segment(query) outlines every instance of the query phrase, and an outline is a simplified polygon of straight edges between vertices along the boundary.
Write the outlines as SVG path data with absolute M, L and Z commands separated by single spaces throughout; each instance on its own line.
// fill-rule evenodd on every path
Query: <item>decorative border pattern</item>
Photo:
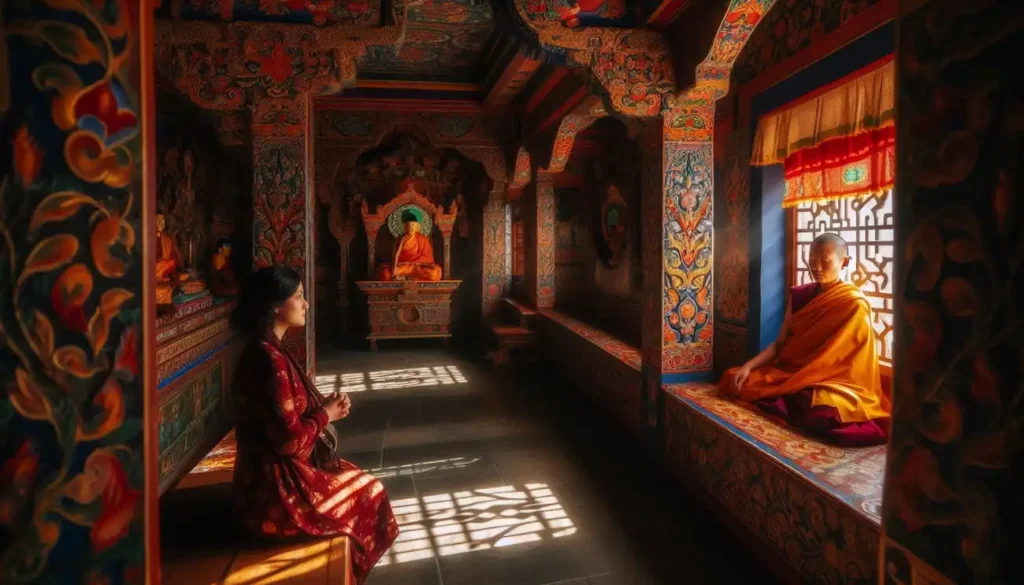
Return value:
M 641 368 L 640 352 L 635 348 L 608 334 L 594 327 L 554 310 L 543 310 L 538 313 L 546 318 L 546 319 L 559 325 L 591 343 L 635 371 L 639 372 Z
M 683 478 L 717 502 L 754 536 L 799 573 L 806 581 L 831 585 L 877 585 L 879 527 L 770 457 L 686 402 L 670 395 L 665 401 L 664 422 L 664 441 L 666 462 Z
M 228 319 L 224 318 L 213 322 L 194 332 L 182 336 L 162 345 L 157 348 L 157 363 L 160 364 L 189 348 L 199 344 L 209 339 L 230 329 Z
M 224 347 L 234 338 L 234 332 L 226 331 L 218 335 L 186 350 L 158 366 L 157 371 L 158 389 L 162 390 L 168 385 L 185 374 Z
M 667 384 L 664 390 L 726 431 L 738 437 L 769 458 L 791 470 L 848 507 L 850 512 L 856 513 L 877 526 L 880 522 L 882 483 L 886 457 L 886 445 L 860 448 L 843 448 L 823 443 L 763 414 L 751 405 L 721 397 L 714 385 L 705 383 Z
M 173 338 L 190 332 L 218 319 L 227 318 L 234 309 L 236 305 L 235 301 L 230 301 L 219 304 L 214 307 L 199 314 L 177 322 L 171 323 L 158 330 L 156 340 L 158 344 L 165 342 Z

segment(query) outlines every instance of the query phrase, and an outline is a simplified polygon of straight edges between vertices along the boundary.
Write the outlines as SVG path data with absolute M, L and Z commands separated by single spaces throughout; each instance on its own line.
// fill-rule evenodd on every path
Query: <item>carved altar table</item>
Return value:
M 376 280 L 356 281 L 357 286 L 366 295 L 370 330 L 367 336 L 372 350 L 376 351 L 378 339 L 443 338 L 447 344 L 451 336 L 452 310 L 452 298 L 462 281 L 451 279 L 451 237 L 457 213 L 456 203 L 452 204 L 447 214 L 440 205 L 436 205 L 416 190 L 414 184 L 409 182 L 404 191 L 371 214 L 366 200 L 362 204 L 362 216 L 368 240 L 368 267 L 372 273 L 377 273 L 376 254 L 377 239 L 382 227 L 387 227 L 387 232 L 398 241 L 402 234 L 403 217 L 412 214 L 423 236 L 429 237 L 433 229 L 439 230 L 443 240 L 443 262 L 440 280 Z
M 370 327 L 369 339 L 371 348 L 376 352 L 378 339 L 429 338 L 444 338 L 446 343 L 450 339 L 451 309 L 452 296 L 462 280 L 443 280 L 434 282 L 412 281 L 361 281 L 356 283 L 367 297 Z

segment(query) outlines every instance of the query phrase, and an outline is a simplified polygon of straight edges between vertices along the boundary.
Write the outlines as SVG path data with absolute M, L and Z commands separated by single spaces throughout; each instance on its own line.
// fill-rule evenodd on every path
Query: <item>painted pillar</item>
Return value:
M 307 137 L 311 136 L 307 114 L 308 97 L 302 96 L 296 99 L 267 100 L 258 102 L 252 109 L 253 163 L 254 183 L 253 194 L 254 216 L 254 269 L 275 265 L 283 265 L 295 270 L 301 275 L 307 298 L 312 305 L 314 297 L 313 235 L 312 231 L 314 207 L 312 203 L 310 174 L 308 168 L 310 155 Z M 308 372 L 312 372 L 315 364 L 313 306 L 304 329 L 291 331 L 285 339 L 285 345 Z
M 1014 0 L 968 3 L 957 0 L 934 0 L 930 3 L 902 2 L 898 28 L 899 98 L 896 209 L 897 236 L 896 331 L 893 422 L 884 495 L 881 584 L 912 583 L 998 585 L 1021 582 L 1024 566 L 1018 543 L 1024 540 L 1024 473 L 1020 429 L 1024 427 L 1024 361 L 1024 320 L 1020 299 L 1024 297 L 1024 254 L 1021 157 L 1024 145 L 1024 87 L 1004 56 L 1024 53 L 1024 10 Z
M 158 521 L 157 408 L 155 342 L 155 155 L 153 75 L 152 11 L 150 3 L 124 0 L 105 3 L 102 11 L 87 3 L 0 2 L 0 218 L 0 422 L 0 462 L 5 478 L 0 488 L 5 538 L 0 565 L 1 583 L 159 583 L 160 560 Z
M 677 382 L 712 379 L 713 375 L 713 152 L 712 141 L 713 107 L 707 109 L 667 112 L 664 117 L 662 205 L 663 209 L 663 345 L 662 358 L 663 382 Z
M 485 318 L 496 310 L 498 303 L 508 292 L 508 280 L 506 256 L 509 252 L 507 246 L 505 202 L 507 184 L 495 182 L 484 205 L 482 221 L 483 227 L 482 309 L 482 316 Z
M 536 172 L 535 206 L 536 220 L 534 224 L 536 237 L 536 278 L 531 289 L 535 307 L 539 309 L 554 308 L 555 298 L 554 278 L 555 270 L 555 204 L 553 175 L 545 171 Z

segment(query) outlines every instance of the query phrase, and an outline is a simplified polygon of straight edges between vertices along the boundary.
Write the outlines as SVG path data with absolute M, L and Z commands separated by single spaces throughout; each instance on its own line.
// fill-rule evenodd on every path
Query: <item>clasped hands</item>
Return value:
M 329 418 L 329 421 L 333 422 L 347 417 L 351 409 L 351 399 L 347 393 L 336 392 L 322 405 Z

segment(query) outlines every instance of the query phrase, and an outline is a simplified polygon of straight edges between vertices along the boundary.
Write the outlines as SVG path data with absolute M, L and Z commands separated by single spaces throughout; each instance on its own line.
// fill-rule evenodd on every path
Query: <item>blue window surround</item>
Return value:
M 751 356 L 755 355 L 776 339 L 784 317 L 786 298 L 786 215 L 781 206 L 784 189 L 784 179 L 781 164 L 769 167 L 751 167 L 750 188 L 749 276 L 748 351 Z M 895 52 L 895 24 L 889 22 L 753 97 L 751 101 L 751 141 L 755 135 L 758 120 L 761 116 Z

